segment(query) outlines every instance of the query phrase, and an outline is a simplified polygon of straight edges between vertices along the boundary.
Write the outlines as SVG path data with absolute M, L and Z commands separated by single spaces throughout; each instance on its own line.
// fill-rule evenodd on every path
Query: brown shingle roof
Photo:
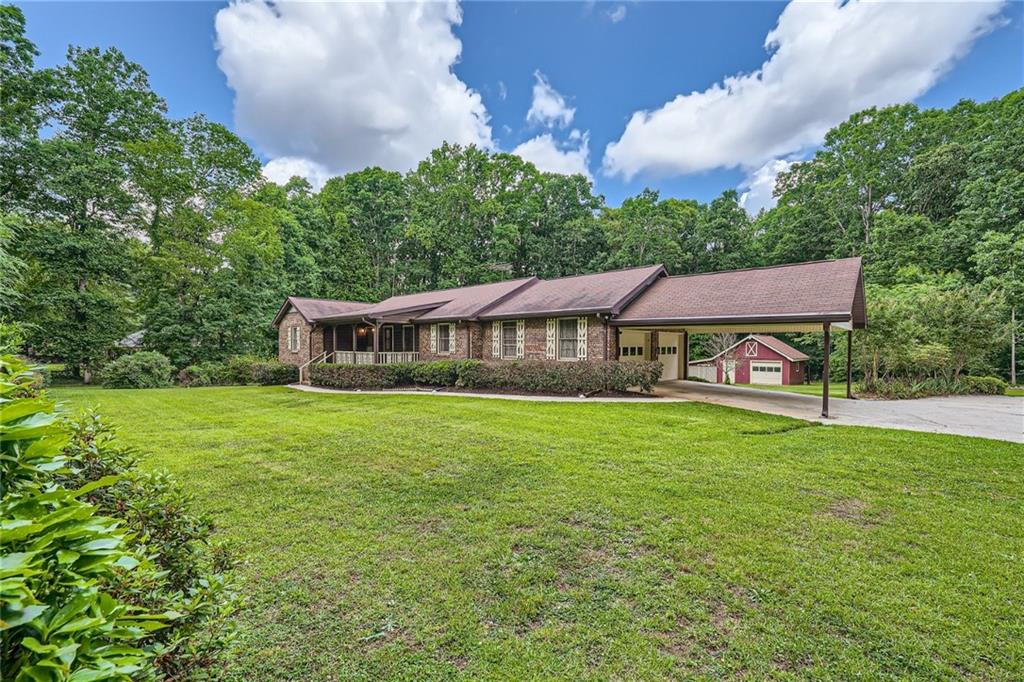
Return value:
M 371 306 L 372 304 L 365 302 L 348 301 L 297 297 L 289 297 L 275 317 L 273 324 L 277 326 L 282 318 L 293 306 L 307 321 L 311 322 L 328 317 L 350 312 Z
M 496 301 L 500 301 L 510 294 L 534 282 L 537 278 L 525 278 L 478 285 L 395 296 L 357 310 L 355 315 L 338 314 L 333 319 L 344 319 L 348 317 L 357 317 L 371 319 L 396 318 L 422 321 L 472 319 L 482 310 Z
M 855 327 L 862 328 L 866 323 L 863 307 L 863 288 L 860 257 L 845 259 L 662 278 L 645 290 L 614 320 L 612 324 L 729 323 L 782 320 L 795 321 L 837 321 L 852 320 Z
M 602 312 L 616 314 L 646 286 L 652 281 L 666 272 L 660 264 L 651 266 L 538 281 L 490 308 L 480 315 L 481 319 L 511 318 L 561 314 L 592 313 Z

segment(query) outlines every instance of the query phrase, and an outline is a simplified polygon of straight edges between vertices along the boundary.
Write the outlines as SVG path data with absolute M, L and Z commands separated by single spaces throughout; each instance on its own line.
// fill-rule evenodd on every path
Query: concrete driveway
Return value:
M 1000 396 L 957 396 L 891 401 L 851 400 L 830 398 L 830 419 L 821 419 L 821 398 L 799 394 L 686 381 L 668 381 L 657 385 L 656 394 L 667 397 L 682 398 L 810 420 L 837 424 L 869 426 L 980 437 L 1024 443 L 1024 398 Z

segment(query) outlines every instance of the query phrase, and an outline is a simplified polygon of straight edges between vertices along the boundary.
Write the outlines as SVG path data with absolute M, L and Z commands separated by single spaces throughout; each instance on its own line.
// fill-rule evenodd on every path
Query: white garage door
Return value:
M 769 384 L 780 385 L 783 383 L 782 378 L 782 361 L 752 361 L 750 371 L 750 380 L 751 384 Z

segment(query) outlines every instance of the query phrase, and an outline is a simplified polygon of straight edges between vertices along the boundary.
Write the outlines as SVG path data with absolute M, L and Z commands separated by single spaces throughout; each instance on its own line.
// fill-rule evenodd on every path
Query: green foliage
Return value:
M 165 676 L 178 679 L 209 670 L 232 637 L 231 615 L 237 601 L 226 578 L 229 562 L 222 548 L 209 545 L 210 522 L 190 512 L 191 496 L 164 474 L 136 474 L 132 452 L 118 445 L 109 426 L 93 414 L 71 421 L 39 392 L 29 367 L 10 355 L 0 357 L 0 481 L 0 576 L 4 585 L 0 594 L 2 642 L 0 677 L 21 680 L 136 680 Z
M 208 362 L 190 366 L 178 373 L 181 386 L 192 387 L 227 385 L 244 385 L 254 383 L 262 385 L 272 385 L 293 383 L 298 381 L 298 370 L 297 366 L 273 360 L 265 360 L 250 356 L 235 356 L 224 362 Z
M 964 375 L 956 378 L 949 378 L 942 376 L 926 376 L 922 378 L 891 377 L 877 380 L 868 379 L 858 385 L 857 394 L 884 399 L 911 399 L 935 396 L 976 394 L 989 395 L 1005 395 L 1008 384 L 998 377 Z
M 233 383 L 228 363 L 214 362 L 206 362 L 186 367 L 179 374 L 180 384 L 185 387 L 198 387 L 228 385 Z
M 101 374 L 101 383 L 108 388 L 158 388 L 170 386 L 173 369 L 167 357 L 155 351 L 142 351 L 124 355 L 105 365 Z
M 262 385 L 273 385 L 288 384 L 297 382 L 299 378 L 298 367 L 292 364 L 283 363 L 275 360 L 252 363 L 251 374 L 253 382 Z
M 376 389 L 418 385 L 550 394 L 585 394 L 597 392 L 622 392 L 635 386 L 649 393 L 662 375 L 660 362 L 630 363 L 603 361 L 571 363 L 544 361 L 486 362 L 478 360 L 442 360 L 420 363 L 373 365 L 345 365 L 319 364 L 312 367 L 311 382 L 316 385 L 345 389 Z

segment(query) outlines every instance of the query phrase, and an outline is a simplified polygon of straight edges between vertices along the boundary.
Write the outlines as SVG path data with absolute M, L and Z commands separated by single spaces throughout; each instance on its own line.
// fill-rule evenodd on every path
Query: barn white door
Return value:
M 681 335 L 665 333 L 659 333 L 658 337 L 659 341 L 659 359 L 663 365 L 662 376 L 662 380 L 675 380 L 679 378 L 679 364 L 680 360 L 679 356 Z
M 755 384 L 782 385 L 782 361 L 751 361 L 750 366 L 750 383 Z

